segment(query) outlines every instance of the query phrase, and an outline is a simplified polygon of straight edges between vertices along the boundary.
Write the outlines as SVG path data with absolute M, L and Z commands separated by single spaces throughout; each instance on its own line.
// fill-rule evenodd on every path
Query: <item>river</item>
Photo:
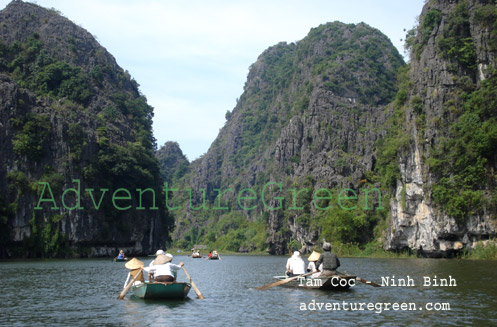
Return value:
M 264 291 L 254 290 L 258 286 L 272 282 L 272 276 L 283 274 L 287 256 L 233 256 L 223 255 L 219 261 L 191 258 L 179 255 L 172 262 L 184 261 L 185 267 L 205 299 L 199 300 L 192 288 L 186 301 L 146 301 L 134 298 L 130 291 L 122 301 L 116 299 L 122 289 L 127 273 L 123 263 L 116 263 L 108 259 L 91 259 L 12 261 L 0 262 L 0 280 L 3 288 L 0 294 L 0 326 L 9 326 L 250 326 L 435 326 L 497 326 L 497 261 L 484 261 L 429 259 L 388 259 L 342 258 L 340 271 L 356 274 L 365 279 L 380 283 L 388 278 L 412 280 L 414 286 L 388 286 L 377 288 L 361 283 L 344 292 L 333 292 L 277 287 Z M 433 286 L 434 277 L 451 281 L 457 286 Z M 403 303 L 417 306 L 415 310 L 401 310 Z M 182 271 L 178 273 L 178 281 L 187 281 Z M 430 280 L 432 286 L 423 286 L 425 277 Z M 140 258 L 147 264 L 153 258 Z M 365 310 L 351 310 L 361 307 Z M 394 310 L 395 302 L 399 307 Z

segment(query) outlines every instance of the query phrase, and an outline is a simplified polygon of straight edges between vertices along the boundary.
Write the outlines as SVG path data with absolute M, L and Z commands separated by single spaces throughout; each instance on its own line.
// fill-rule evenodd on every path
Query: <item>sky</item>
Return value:
M 425 0 L 299 0 L 208 1 L 204 0 L 174 1 L 166 0 L 38 0 L 33 2 L 47 8 L 55 8 L 66 17 L 87 30 L 116 58 L 117 63 L 137 81 L 149 104 L 154 107 L 154 134 L 159 147 L 168 141 L 177 141 L 190 162 L 206 152 L 225 122 L 225 113 L 232 110 L 242 93 L 249 67 L 265 49 L 282 41 L 295 42 L 304 38 L 312 28 L 328 22 L 358 23 L 363 22 L 378 29 L 388 36 L 401 54 L 405 55 L 402 41 L 407 30 L 415 26 Z M 0 10 L 11 1 L 0 0 Z

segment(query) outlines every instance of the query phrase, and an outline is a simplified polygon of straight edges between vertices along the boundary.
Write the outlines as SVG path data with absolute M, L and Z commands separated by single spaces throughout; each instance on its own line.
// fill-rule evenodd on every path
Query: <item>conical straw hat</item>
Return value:
M 128 269 L 132 270 L 145 267 L 144 266 L 144 263 L 141 261 L 135 258 L 133 258 L 125 264 L 125 267 Z
M 319 259 L 320 255 L 320 253 L 315 251 L 314 250 L 310 256 L 309 255 L 308 261 L 317 261 Z
M 168 256 L 163 254 L 159 254 L 155 260 L 154 260 L 153 264 L 155 265 L 159 265 L 167 263 L 171 261 L 172 260 L 172 256 Z

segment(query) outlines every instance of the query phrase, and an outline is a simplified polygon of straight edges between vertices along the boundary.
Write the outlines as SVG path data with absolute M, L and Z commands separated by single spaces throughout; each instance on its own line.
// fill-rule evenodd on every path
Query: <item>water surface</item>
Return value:
M 173 262 L 183 261 L 187 270 L 204 296 L 205 300 L 198 300 L 192 288 L 188 300 L 171 302 L 157 301 L 146 301 L 135 298 L 129 292 L 123 301 L 115 300 L 122 289 L 127 273 L 124 264 L 102 259 L 25 261 L 0 262 L 0 280 L 3 286 L 0 296 L 0 325 L 5 326 L 236 326 L 356 326 L 430 326 L 434 325 L 455 326 L 497 326 L 497 287 L 495 281 L 497 261 L 485 261 L 418 259 L 379 259 L 343 258 L 341 271 L 356 274 L 365 279 L 381 283 L 381 277 L 413 278 L 415 287 L 385 287 L 377 288 L 360 283 L 346 292 L 328 292 L 278 287 L 265 291 L 258 291 L 253 288 L 273 281 L 271 276 L 283 274 L 287 257 L 269 256 L 223 256 L 221 261 L 194 259 L 184 256 L 175 256 Z M 425 277 L 454 278 L 458 286 L 446 287 L 422 286 Z M 416 303 L 416 311 L 392 310 L 392 303 Z M 360 303 L 376 305 L 378 309 L 357 311 L 350 310 L 352 306 Z M 325 310 L 326 303 L 345 303 L 349 310 Z M 434 307 L 438 303 L 448 303 L 450 310 L 427 310 L 426 305 L 431 303 Z M 322 304 L 322 310 L 307 310 L 310 303 Z M 377 304 L 390 303 L 390 310 L 384 310 Z M 177 280 L 186 281 L 184 273 L 180 271 Z M 140 258 L 147 264 L 153 258 Z

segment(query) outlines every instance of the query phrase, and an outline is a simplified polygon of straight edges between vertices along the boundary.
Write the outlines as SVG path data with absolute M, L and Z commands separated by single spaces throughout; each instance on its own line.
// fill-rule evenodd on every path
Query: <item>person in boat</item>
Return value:
M 124 289 L 128 283 L 129 280 L 134 278 L 139 272 L 140 276 L 137 277 L 137 278 L 133 284 L 134 285 L 138 285 L 145 282 L 144 279 L 143 273 L 140 269 L 140 268 L 144 268 L 144 263 L 135 258 L 133 258 L 125 264 L 125 267 L 130 270 L 127 277 L 123 287 Z
M 213 255 L 212 252 L 209 252 L 208 254 L 208 258 L 211 259 Z
M 297 276 L 305 273 L 305 263 L 301 256 L 300 252 L 299 251 L 295 251 L 291 257 L 287 260 L 286 269 L 286 275 L 289 277 Z
M 164 255 L 166 253 L 161 249 L 157 250 L 157 251 L 155 255 L 156 257 L 160 255 Z M 151 261 L 149 265 L 149 267 L 152 267 L 154 265 L 155 259 Z
M 311 278 L 315 278 L 319 276 L 321 274 L 320 270 L 321 270 L 322 270 L 322 264 L 320 265 L 320 269 L 319 271 L 316 265 L 316 263 L 320 256 L 320 253 L 315 251 L 313 251 L 311 255 L 310 255 L 308 259 L 309 263 L 306 270 L 308 271 L 306 272 L 313 272 L 315 273 L 311 275 Z
M 158 249 L 160 250 L 157 250 L 155 254 L 156 258 L 149 263 L 149 267 L 152 267 L 153 266 L 156 259 L 159 255 L 164 255 L 165 253 L 162 249 Z
M 156 258 L 160 255 L 165 255 L 165 253 L 162 249 L 158 249 L 160 250 L 157 250 L 155 254 Z M 149 267 L 153 267 L 155 263 L 155 260 L 157 259 L 152 260 L 149 264 Z M 151 278 L 150 280 L 152 274 L 148 273 L 150 274 L 147 274 L 148 278 L 148 282 L 151 282 Z
M 340 262 L 338 258 L 335 253 L 331 252 L 332 247 L 330 243 L 324 241 L 323 246 L 323 252 L 320 256 L 315 265 L 318 267 L 318 271 L 321 271 L 320 276 L 332 276 L 337 274 L 336 269 L 340 266 Z M 322 263 L 322 268 L 321 266 Z
M 118 256 L 115 258 L 118 260 L 123 260 L 125 257 L 124 251 L 122 250 L 120 250 Z
M 176 272 L 184 266 L 184 262 L 180 262 L 178 265 L 171 263 L 173 256 L 169 253 L 165 253 L 167 254 L 162 254 L 158 255 L 154 262 L 153 266 L 148 266 L 150 267 L 145 268 L 148 273 L 148 277 L 149 281 L 152 281 L 152 272 L 154 275 L 154 279 L 153 277 L 154 282 L 174 282 L 176 279 Z

